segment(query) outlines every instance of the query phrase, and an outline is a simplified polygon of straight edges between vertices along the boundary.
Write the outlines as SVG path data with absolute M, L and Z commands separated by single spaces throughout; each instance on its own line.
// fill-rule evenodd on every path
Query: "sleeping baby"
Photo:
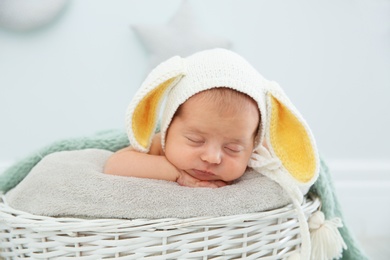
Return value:
M 276 83 L 265 79 L 243 58 L 234 52 L 223 49 L 213 49 L 196 53 L 186 58 L 174 57 L 157 66 L 148 76 L 130 103 L 127 113 L 127 131 L 131 146 L 115 152 L 106 162 L 104 172 L 108 174 L 174 181 L 183 186 L 216 188 L 228 185 L 243 175 L 249 165 L 265 174 L 279 167 L 288 177 L 310 185 L 315 179 L 318 169 L 318 159 L 311 134 L 305 122 Z M 161 132 L 155 134 L 159 115 L 162 107 Z M 277 181 L 278 174 L 270 173 L 272 179 Z

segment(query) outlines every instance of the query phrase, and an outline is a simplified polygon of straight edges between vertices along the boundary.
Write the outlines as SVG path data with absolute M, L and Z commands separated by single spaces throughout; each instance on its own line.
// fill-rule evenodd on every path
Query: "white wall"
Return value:
M 278 81 L 307 120 L 315 135 L 322 155 L 331 162 L 336 162 L 334 172 L 347 167 L 338 179 L 337 185 L 347 209 L 358 210 L 369 204 L 366 200 L 356 201 L 358 195 L 367 194 L 366 198 L 378 190 L 364 183 L 368 181 L 381 185 L 380 201 L 376 208 L 388 217 L 390 212 L 382 206 L 385 201 L 388 205 L 390 195 L 385 193 L 389 186 L 390 134 L 390 120 L 388 114 L 390 107 L 390 0 L 326 0 L 321 1 L 299 0 L 292 1 L 270 0 L 190 0 L 200 29 L 208 33 L 224 37 L 232 41 L 234 50 L 246 57 L 266 78 Z M 165 24 L 176 11 L 180 0 L 118 0 L 114 2 L 99 0 L 70 1 L 65 12 L 53 24 L 37 31 L 21 33 L 0 29 L 0 162 L 12 162 L 29 154 L 41 147 L 59 139 L 89 135 L 101 130 L 124 127 L 124 116 L 127 105 L 147 72 L 148 54 L 129 26 L 133 24 Z M 370 167 L 358 174 L 363 177 L 363 185 L 354 186 L 357 180 L 354 174 L 356 162 Z M 372 174 L 370 166 L 381 165 L 381 174 Z M 353 208 L 347 198 L 353 199 Z
M 333 176 L 337 195 L 340 201 L 344 215 L 347 224 L 358 238 L 364 240 L 371 238 L 382 238 L 386 237 L 390 240 L 390 207 L 390 162 L 366 160 L 359 161 L 355 160 L 328 160 L 328 165 Z

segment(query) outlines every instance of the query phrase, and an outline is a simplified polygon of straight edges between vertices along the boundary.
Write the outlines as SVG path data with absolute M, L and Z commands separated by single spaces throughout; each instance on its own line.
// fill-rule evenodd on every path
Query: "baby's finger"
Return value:
M 220 180 L 213 181 L 213 183 L 218 187 L 223 187 L 227 185 L 229 185 L 225 182 Z
M 199 181 L 196 186 L 198 187 L 211 188 L 216 188 L 221 187 L 216 184 L 216 183 L 208 181 Z

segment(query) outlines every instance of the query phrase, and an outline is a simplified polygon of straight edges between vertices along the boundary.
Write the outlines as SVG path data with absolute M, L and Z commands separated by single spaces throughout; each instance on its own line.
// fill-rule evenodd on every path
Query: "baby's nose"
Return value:
M 216 146 L 209 145 L 208 147 L 207 145 L 201 155 L 201 160 L 207 162 L 211 164 L 220 164 L 222 159 L 222 153 L 220 148 Z

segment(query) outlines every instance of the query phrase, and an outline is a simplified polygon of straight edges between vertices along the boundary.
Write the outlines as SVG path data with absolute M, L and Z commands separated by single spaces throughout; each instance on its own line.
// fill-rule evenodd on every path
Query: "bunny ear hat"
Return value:
M 261 121 L 253 155 L 248 166 L 255 167 L 261 167 L 263 174 L 276 166 L 280 171 L 270 174 L 271 178 L 281 184 L 281 182 L 292 186 L 296 186 L 302 191 L 299 197 L 303 196 L 318 177 L 319 167 L 319 158 L 314 138 L 306 122 L 276 82 L 265 80 L 249 63 L 236 53 L 223 49 L 213 49 L 196 53 L 186 58 L 175 56 L 157 66 L 148 76 L 134 97 L 128 108 L 126 118 L 127 133 L 131 144 L 134 149 L 143 152 L 148 152 L 156 129 L 159 116 L 165 98 L 165 107 L 163 108 L 161 126 L 162 147 L 164 147 L 166 133 L 177 108 L 193 95 L 205 90 L 218 87 L 227 87 L 246 94 L 256 101 L 261 115 Z
M 175 56 L 157 66 L 148 76 L 134 97 L 128 108 L 126 118 L 127 133 L 132 147 L 141 152 L 148 152 L 156 129 L 159 116 L 165 99 L 165 105 L 162 111 L 161 130 L 162 147 L 164 148 L 167 130 L 175 113 L 179 106 L 192 96 L 202 91 L 213 88 L 222 87 L 230 88 L 248 95 L 257 103 L 261 116 L 261 120 L 254 150 L 248 166 L 273 180 L 286 190 L 300 213 L 298 214 L 302 238 L 302 259 L 310 257 L 310 237 L 306 220 L 301 207 L 303 197 L 318 177 L 320 161 L 314 138 L 306 122 L 276 82 L 267 80 L 261 75 L 243 58 L 234 52 L 223 49 L 213 49 L 196 53 L 186 58 Z

